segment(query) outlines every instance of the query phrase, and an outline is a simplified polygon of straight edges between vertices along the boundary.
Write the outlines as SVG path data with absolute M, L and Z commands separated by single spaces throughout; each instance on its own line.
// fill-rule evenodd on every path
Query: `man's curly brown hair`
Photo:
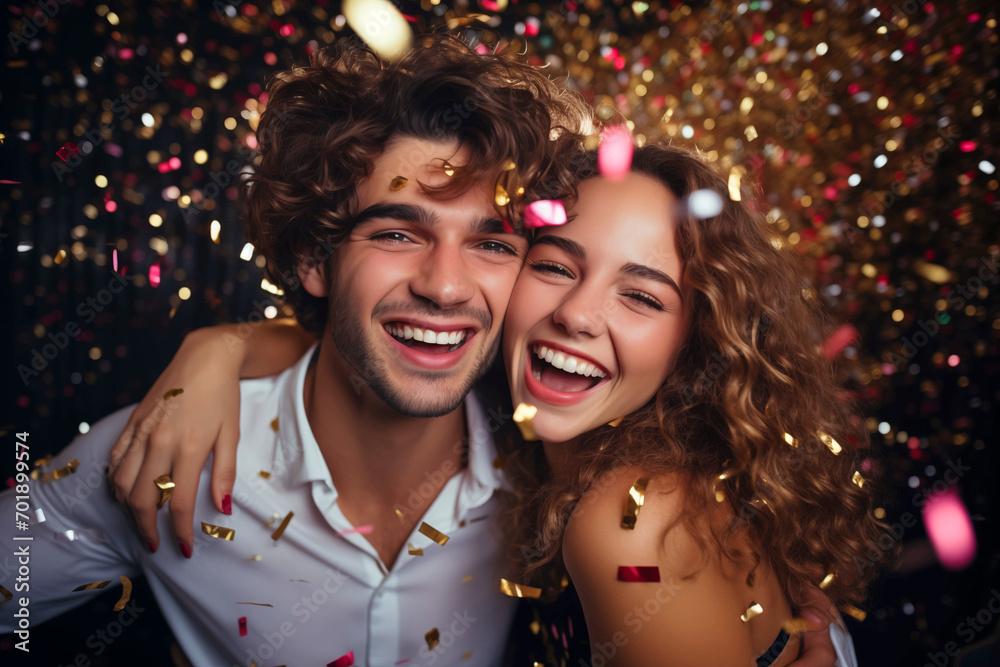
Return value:
M 347 38 L 312 53 L 309 65 L 277 73 L 268 84 L 268 104 L 258 126 L 258 156 L 253 172 L 239 183 L 239 200 L 249 239 L 267 260 L 267 278 L 282 289 L 304 330 L 320 332 L 326 322 L 327 300 L 309 295 L 299 284 L 296 268 L 300 262 L 325 262 L 350 230 L 357 209 L 356 184 L 372 171 L 373 164 L 393 139 L 402 136 L 445 141 L 456 139 L 471 152 L 468 162 L 441 188 L 420 187 L 430 196 L 443 199 L 455 198 L 481 182 L 504 186 L 511 200 L 497 211 L 516 228 L 522 202 L 545 197 L 544 188 L 565 187 L 574 179 L 562 155 L 580 151 L 587 135 L 595 131 L 593 112 L 579 94 L 549 79 L 541 69 L 497 53 L 478 53 L 457 35 L 439 31 L 419 38 L 410 52 L 397 61 L 387 63 L 357 38 Z

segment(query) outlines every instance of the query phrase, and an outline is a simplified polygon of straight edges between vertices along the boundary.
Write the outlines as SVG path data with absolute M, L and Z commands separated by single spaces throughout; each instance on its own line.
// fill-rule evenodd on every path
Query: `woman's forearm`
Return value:
M 316 335 L 305 331 L 293 318 L 266 321 L 256 324 L 226 324 L 195 330 L 188 334 L 192 344 L 219 344 L 231 354 L 236 355 L 240 378 L 252 378 L 263 377 L 279 373 L 295 363 L 316 340 Z

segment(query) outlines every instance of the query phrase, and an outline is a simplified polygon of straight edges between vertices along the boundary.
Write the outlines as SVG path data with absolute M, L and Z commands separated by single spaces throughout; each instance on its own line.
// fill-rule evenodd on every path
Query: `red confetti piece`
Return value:
M 524 212 L 525 220 L 525 226 L 529 228 L 535 228 L 547 226 L 556 226 L 565 224 L 567 221 L 567 217 L 564 205 L 561 200 L 538 200 L 531 203 L 526 207 Z
M 350 667 L 355 664 L 353 651 L 351 651 L 346 654 L 327 664 L 327 667 Z
M 923 509 L 923 518 L 928 535 L 941 564 L 949 570 L 959 570 L 965 568 L 974 560 L 976 553 L 976 538 L 968 512 L 961 499 L 955 491 L 949 490 L 930 496 Z
M 618 580 L 625 582 L 660 582 L 660 575 L 658 566 L 619 566 L 618 571 Z
M 598 149 L 598 164 L 601 175 L 611 180 L 621 180 L 630 172 L 634 148 L 631 135 L 625 126 L 614 126 L 604 130 L 601 143 Z
M 510 224 L 505 218 L 503 221 L 502 219 L 503 228 L 506 233 L 513 233 L 514 231 L 513 227 Z
M 239 634 L 241 637 L 247 635 L 247 617 L 243 616 L 238 619 L 239 627 Z
M 66 161 L 80 153 L 78 146 L 74 143 L 68 142 L 57 151 L 57 156 L 65 162 Z
M 821 349 L 823 356 L 829 359 L 833 359 L 836 355 L 860 336 L 857 330 L 851 324 L 843 324 L 835 330 L 823 344 Z

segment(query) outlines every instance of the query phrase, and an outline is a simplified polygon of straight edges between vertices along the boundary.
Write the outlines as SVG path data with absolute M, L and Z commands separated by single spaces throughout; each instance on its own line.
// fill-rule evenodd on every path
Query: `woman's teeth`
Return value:
M 467 330 L 454 331 L 448 332 L 438 332 L 426 329 L 404 325 L 387 324 L 384 328 L 388 333 L 401 340 L 414 340 L 428 344 L 447 345 L 458 345 L 464 342 L 467 335 Z
M 606 374 L 595 365 L 560 351 L 553 350 L 543 345 L 535 346 L 534 351 L 537 357 L 556 368 L 567 373 L 574 373 L 586 377 L 604 378 Z

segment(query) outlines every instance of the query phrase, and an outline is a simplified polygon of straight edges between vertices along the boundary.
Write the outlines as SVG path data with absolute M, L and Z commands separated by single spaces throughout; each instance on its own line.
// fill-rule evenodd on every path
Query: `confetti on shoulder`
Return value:
M 539 588 L 511 582 L 501 577 L 500 582 L 500 589 L 502 593 L 511 597 L 526 598 L 539 598 L 541 594 L 541 589 Z
M 440 545 L 443 546 L 447 543 L 450 537 L 434 528 L 425 522 L 422 522 L 419 528 L 419 532 Z
M 661 581 L 658 566 L 619 566 L 617 577 L 619 581 L 626 582 L 635 582 L 639 583 L 650 582 L 657 582 Z
M 644 496 L 650 479 L 644 477 L 636 480 L 629 490 L 627 500 L 627 507 L 621 523 L 622 528 L 634 530 L 638 518 L 639 512 L 644 502 Z

